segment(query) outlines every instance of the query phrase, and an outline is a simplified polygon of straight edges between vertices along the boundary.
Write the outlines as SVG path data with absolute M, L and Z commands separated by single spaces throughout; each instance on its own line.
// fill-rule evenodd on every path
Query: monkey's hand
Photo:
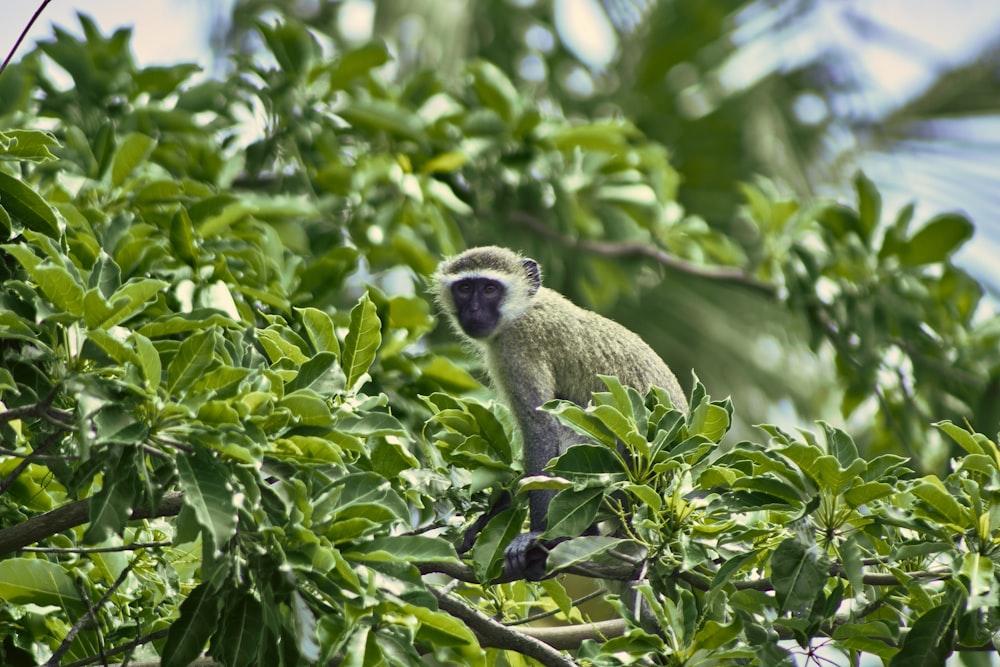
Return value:
M 505 570 L 508 575 L 516 579 L 523 579 L 531 581 L 539 581 L 545 578 L 547 556 L 551 543 L 546 543 L 540 540 L 541 532 L 530 532 L 517 535 L 505 549 Z

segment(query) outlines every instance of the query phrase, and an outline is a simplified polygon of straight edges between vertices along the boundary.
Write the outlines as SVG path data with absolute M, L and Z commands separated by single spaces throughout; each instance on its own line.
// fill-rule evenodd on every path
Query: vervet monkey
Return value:
M 525 474 L 540 475 L 545 465 L 579 438 L 539 407 L 551 399 L 565 399 L 584 407 L 595 392 L 607 389 L 597 375 L 615 376 L 625 385 L 644 393 L 654 384 L 666 390 L 676 409 L 687 412 L 688 405 L 677 379 L 661 358 L 636 334 L 611 320 L 575 305 L 560 294 L 542 286 L 542 272 L 537 262 L 504 248 L 493 246 L 470 249 L 441 263 L 434 277 L 435 298 L 458 334 L 472 341 L 482 351 L 489 377 L 516 420 L 522 436 Z M 547 546 L 539 539 L 546 527 L 546 513 L 555 491 L 529 491 L 530 532 L 518 535 L 505 550 L 505 569 L 510 576 L 535 580 L 544 577 Z

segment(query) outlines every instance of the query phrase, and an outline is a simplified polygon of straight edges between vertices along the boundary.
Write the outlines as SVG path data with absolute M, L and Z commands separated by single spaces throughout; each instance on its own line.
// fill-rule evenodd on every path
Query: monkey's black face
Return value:
M 455 306 L 457 319 L 464 332 L 472 338 L 485 338 L 495 331 L 501 319 L 500 307 L 506 292 L 504 285 L 496 280 L 485 278 L 467 278 L 455 282 L 451 287 L 452 298 Z

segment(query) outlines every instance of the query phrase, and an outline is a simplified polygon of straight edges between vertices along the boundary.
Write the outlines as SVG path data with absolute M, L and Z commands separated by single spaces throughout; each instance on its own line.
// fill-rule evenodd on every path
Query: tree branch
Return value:
M 60 507 L 40 515 L 31 518 L 0 531 L 0 556 L 12 552 L 69 529 L 89 522 L 89 500 L 81 500 Z M 179 492 L 171 492 L 164 495 L 159 507 L 153 509 L 146 507 L 133 510 L 129 520 L 134 520 L 177 515 L 181 510 L 183 494 Z
M 429 589 L 437 598 L 440 608 L 465 623 L 475 634 L 481 646 L 512 650 L 537 660 L 541 664 L 553 667 L 574 667 L 575 663 L 551 646 L 525 632 L 512 630 L 491 619 L 484 614 L 460 601 L 431 587 Z
M 685 274 L 718 281 L 732 282 L 755 290 L 769 296 L 775 296 L 778 290 L 772 285 L 758 280 L 741 269 L 700 265 L 689 262 L 672 255 L 653 245 L 641 242 L 611 242 L 569 238 L 546 226 L 533 216 L 521 212 L 510 215 L 511 222 L 529 229 L 540 236 L 556 242 L 565 247 L 608 257 L 639 257 L 651 260 L 663 266 Z

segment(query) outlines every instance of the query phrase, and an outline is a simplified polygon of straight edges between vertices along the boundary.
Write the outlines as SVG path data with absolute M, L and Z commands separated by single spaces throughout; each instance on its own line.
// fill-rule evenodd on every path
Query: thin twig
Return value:
M 561 612 L 560 608 L 542 612 L 528 616 L 527 617 L 504 623 L 505 627 L 514 627 L 520 625 L 524 625 L 555 616 Z M 571 607 L 576 607 L 605 594 L 608 592 L 603 587 L 588 594 L 576 599 L 571 602 Z
M 58 393 L 60 387 L 56 386 L 42 399 L 32 404 L 10 409 L 0 413 L 0 423 L 4 423 L 28 417 L 41 417 L 54 400 Z
M 43 12 L 51 0 L 43 0 L 20 34 L 13 47 L 10 51 L 0 67 L 0 77 L 2 75 L 18 49 L 34 24 Z
M 161 541 L 159 542 L 136 542 L 117 546 L 99 547 L 79 547 L 67 548 L 45 547 L 24 547 L 22 551 L 39 553 L 62 554 L 81 554 L 104 553 L 131 551 L 142 549 L 159 548 L 171 547 L 173 543 L 166 541 Z
M 79 460 L 81 456 L 75 455 L 34 455 L 37 450 L 30 452 L 24 453 L 4 448 L 0 448 L 0 456 L 6 456 L 24 459 L 31 459 L 36 462 L 43 462 L 50 461 L 54 462 L 61 461 L 70 461 Z
M 161 639 L 167 636 L 170 628 L 165 628 L 143 636 L 119 646 L 110 649 L 106 651 L 106 655 L 109 656 L 127 652 L 145 644 Z M 98 664 L 102 661 L 100 656 L 92 656 L 65 665 L 62 667 L 86 667 L 93 664 Z
M 124 568 L 116 580 L 96 604 L 90 607 L 87 612 L 76 621 L 60 645 L 45 664 L 45 667 L 58 667 L 61 659 L 69 650 L 75 638 L 91 618 L 96 618 L 96 613 L 110 598 L 123 583 L 135 565 L 134 560 Z
M 45 451 L 55 442 L 63 436 L 66 431 L 56 431 L 48 436 L 40 445 L 29 454 L 23 458 L 13 470 L 0 481 L 0 495 L 2 495 L 13 482 Z

